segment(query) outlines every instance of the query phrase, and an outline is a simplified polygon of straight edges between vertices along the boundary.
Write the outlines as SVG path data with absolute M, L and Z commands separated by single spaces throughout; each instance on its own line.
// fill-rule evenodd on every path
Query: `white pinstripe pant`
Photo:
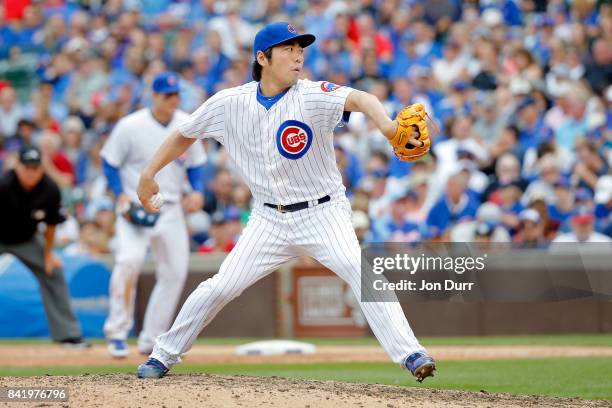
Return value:
M 189 249 L 188 237 L 182 209 L 179 203 L 166 203 L 156 225 L 151 228 L 137 227 L 122 217 L 117 217 L 116 228 L 116 237 L 118 245 L 115 265 L 112 272 L 109 290 L 110 294 L 109 314 L 104 325 L 106 339 L 115 339 L 126 340 L 133 325 L 136 287 L 141 268 L 147 256 L 147 250 L 150 245 L 156 264 L 156 283 L 149 299 L 144 318 L 143 326 L 138 339 L 138 347 L 141 352 L 149 352 L 153 347 L 156 336 L 167 330 L 170 325 L 184 287 L 184 283 L 187 276 Z
M 335 198 L 330 202 L 296 212 L 282 214 L 271 208 L 263 207 L 255 209 L 236 246 L 225 259 L 216 275 L 200 284 L 187 299 L 170 330 L 158 337 L 151 357 L 158 359 L 169 367 L 179 362 L 182 354 L 189 350 L 201 331 L 227 303 L 241 294 L 244 290 L 291 258 L 304 255 L 313 257 L 349 284 L 357 299 L 361 299 L 360 248 L 351 223 L 351 209 L 348 200 Z M 414 335 L 399 304 L 395 302 L 361 302 L 361 308 L 373 332 L 392 360 L 399 364 L 407 356 L 415 352 L 424 350 Z

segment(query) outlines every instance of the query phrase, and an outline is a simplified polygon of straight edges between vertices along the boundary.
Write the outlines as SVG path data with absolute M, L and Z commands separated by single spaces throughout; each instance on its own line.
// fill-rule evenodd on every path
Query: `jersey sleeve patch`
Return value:
M 321 81 L 320 87 L 323 92 L 328 93 L 333 92 L 341 88 L 342 86 L 330 82 L 324 81 L 322 83 Z

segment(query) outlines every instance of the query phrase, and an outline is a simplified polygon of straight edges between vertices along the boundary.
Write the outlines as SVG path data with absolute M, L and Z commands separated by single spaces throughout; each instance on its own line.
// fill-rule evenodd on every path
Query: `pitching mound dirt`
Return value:
M 610 406 L 609 402 L 533 396 L 516 396 L 504 394 L 478 393 L 379 385 L 354 384 L 326 381 L 297 380 L 274 377 L 223 376 L 203 374 L 172 374 L 160 380 L 139 380 L 133 375 L 85 375 L 69 377 L 0 378 L 0 387 L 68 387 L 70 401 L 62 403 L 40 403 L 27 406 L 70 407 L 128 407 L 132 408 L 145 407 L 191 408 L 212 407 L 305 407 L 319 408 L 360 407 L 441 407 L 556 407 L 579 406 L 591 407 Z

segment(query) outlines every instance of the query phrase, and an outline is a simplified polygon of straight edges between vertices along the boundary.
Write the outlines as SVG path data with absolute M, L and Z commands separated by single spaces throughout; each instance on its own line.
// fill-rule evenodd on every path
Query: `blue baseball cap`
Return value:
M 164 72 L 157 75 L 154 79 L 152 86 L 153 92 L 165 94 L 170 93 L 179 93 L 179 77 L 177 73 L 171 72 Z
M 287 22 L 275 22 L 265 26 L 256 34 L 253 47 L 253 53 L 256 59 L 258 51 L 264 51 L 270 48 L 291 40 L 298 41 L 302 47 L 306 47 L 312 44 L 317 38 L 311 34 L 298 34 L 296 27 L 294 25 Z
M 452 87 L 454 91 L 461 92 L 465 91 L 468 89 L 468 85 L 465 81 L 459 80 L 457 80 L 452 83 Z
M 527 96 L 520 102 L 517 108 L 517 112 L 519 112 L 525 108 L 536 104 L 536 100 L 532 97 L 531 96 Z

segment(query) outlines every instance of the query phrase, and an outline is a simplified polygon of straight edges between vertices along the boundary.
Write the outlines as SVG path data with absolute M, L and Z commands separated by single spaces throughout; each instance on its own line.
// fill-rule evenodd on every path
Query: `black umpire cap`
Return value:
M 26 166 L 35 167 L 39 166 L 41 163 L 41 153 L 37 148 L 33 147 L 25 147 L 20 150 L 19 157 L 19 161 Z

